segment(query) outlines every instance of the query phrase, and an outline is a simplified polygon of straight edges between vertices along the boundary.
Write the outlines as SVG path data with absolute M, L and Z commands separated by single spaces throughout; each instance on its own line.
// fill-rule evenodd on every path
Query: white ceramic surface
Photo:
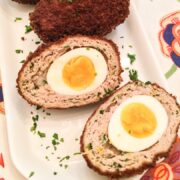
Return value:
M 97 106 L 97 105 L 75 109 L 65 110 L 47 110 L 51 113 L 51 117 L 43 114 L 40 110 L 36 112 L 35 108 L 29 105 L 17 94 L 16 83 L 17 74 L 22 64 L 18 63 L 27 56 L 29 52 L 34 50 L 37 46 L 35 43 L 38 39 L 34 33 L 25 34 L 25 25 L 29 25 L 28 18 L 28 12 L 32 10 L 34 7 L 15 4 L 8 0 L 6 1 L 0 0 L 0 48 L 3 50 L 0 56 L 2 76 L 6 114 L 10 151 L 13 162 L 19 171 L 20 171 L 27 179 L 31 171 L 36 172 L 32 178 L 34 180 L 57 180 L 61 179 L 72 180 L 104 180 L 108 178 L 101 176 L 89 169 L 81 156 L 71 156 L 72 158 L 66 163 L 70 166 L 66 169 L 60 168 L 58 164 L 57 156 L 71 155 L 75 152 L 79 152 L 79 141 L 75 141 L 75 138 L 79 138 L 85 123 L 89 116 Z M 162 86 L 166 88 L 166 82 L 161 72 L 155 57 L 140 23 L 135 10 L 132 6 L 131 9 L 131 14 L 124 24 L 120 26 L 110 34 L 106 36 L 116 42 L 121 53 L 121 63 L 124 68 L 129 67 L 138 71 L 139 79 L 145 81 L 151 81 L 159 83 Z M 30 132 L 30 128 L 32 125 L 32 118 L 31 111 L 40 115 L 40 120 L 38 125 L 38 129 L 46 133 L 46 138 L 42 139 Z M 55 153 L 52 147 L 52 145 L 47 151 L 45 147 L 51 143 L 51 135 L 56 132 L 59 133 L 64 138 L 65 142 L 60 145 Z M 129 60 L 127 56 L 128 52 L 136 54 L 136 60 L 133 66 L 129 65 Z M 129 80 L 128 71 L 124 71 L 123 76 L 124 81 L 123 84 Z M 24 53 L 19 55 L 15 53 L 15 49 L 23 49 Z M 14 22 L 15 17 L 21 17 L 24 19 L 18 22 Z M 47 154 L 50 160 L 49 162 L 44 158 Z M 20 40 L 23 35 L 27 39 L 24 41 Z M 59 174 L 53 175 L 54 170 Z M 130 49 L 129 44 L 134 47 Z M 136 176 L 131 179 L 138 179 Z M 47 119 L 42 119 L 45 115 Z

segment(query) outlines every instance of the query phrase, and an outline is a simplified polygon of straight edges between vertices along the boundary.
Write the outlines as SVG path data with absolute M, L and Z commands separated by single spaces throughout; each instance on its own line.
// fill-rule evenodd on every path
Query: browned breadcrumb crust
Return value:
M 173 142 L 171 146 L 166 153 L 160 153 L 153 157 L 153 163 L 144 163 L 140 168 L 136 169 L 127 170 L 123 172 L 118 173 L 120 172 L 118 170 L 115 172 L 104 171 L 97 166 L 94 165 L 85 152 L 85 146 L 83 142 L 84 134 L 87 128 L 87 124 L 96 113 L 99 109 L 99 108 L 97 108 L 88 119 L 85 126 L 80 139 L 80 150 L 89 168 L 93 169 L 95 171 L 99 174 L 104 176 L 108 176 L 110 179 L 115 178 L 130 177 L 136 175 L 141 174 L 148 168 L 154 167 L 155 166 L 158 159 L 165 157 L 167 157 L 172 147 L 176 140 L 177 135 L 176 136 L 173 140 Z M 129 84 L 134 83 L 136 84 L 141 83 L 145 84 L 144 83 L 138 80 L 139 81 L 131 82 L 131 81 L 124 85 L 111 95 L 106 101 L 107 101 L 113 96 L 123 89 L 123 87 L 127 86 Z M 149 83 L 154 87 L 156 87 L 166 92 L 167 92 L 166 90 L 157 84 L 155 83 Z M 180 109 L 180 104 L 178 104 L 176 96 L 175 96 L 172 94 L 168 93 L 175 101 L 179 109 Z M 177 134 L 179 125 L 176 129 L 176 134 Z M 100 107 L 102 105 L 98 106 Z
M 75 0 L 71 2 L 66 1 L 52 0 L 41 0 L 37 5 L 32 13 L 30 13 L 30 19 L 31 23 L 30 23 L 34 30 L 41 39 L 45 42 L 56 41 L 61 38 L 68 35 L 82 34 L 83 35 L 98 35 L 103 36 L 109 33 L 118 25 L 124 22 L 124 21 L 129 14 L 129 0 L 105 0 L 107 1 L 101 0 Z
M 11 0 L 22 4 L 35 4 L 39 2 L 39 0 Z
M 65 42 L 69 38 L 73 38 L 88 37 L 89 39 L 96 40 L 102 40 L 108 43 L 112 46 L 116 53 L 116 55 L 118 58 L 118 62 L 119 68 L 118 77 L 119 85 L 122 81 L 121 72 L 122 74 L 123 70 L 120 61 L 120 54 L 117 45 L 112 41 L 108 39 L 102 37 L 94 36 L 89 36 L 75 35 L 73 36 L 67 36 L 55 42 L 50 42 L 46 44 L 42 44 L 33 52 L 34 53 L 30 52 L 24 63 L 22 67 L 18 73 L 18 76 L 16 80 L 18 93 L 31 105 L 38 105 L 40 104 L 34 104 L 31 100 L 26 98 L 22 92 L 20 86 L 19 88 L 19 84 L 20 78 L 22 74 L 24 69 L 28 63 L 29 62 L 34 58 L 39 56 L 42 52 L 49 48 L 53 45 L 59 45 L 59 46 Z M 41 107 L 45 109 L 66 109 L 62 107 L 58 107 L 48 108 L 42 105 L 40 105 Z M 85 106 L 85 105 L 75 105 L 72 107 L 68 107 L 71 108 L 75 107 L 74 108 L 78 107 Z M 97 102 L 96 100 L 96 102 L 92 102 L 88 104 L 87 105 L 94 104 Z M 118 86 L 113 90 L 115 90 L 120 86 Z M 98 100 L 100 101 L 104 100 L 102 99 Z

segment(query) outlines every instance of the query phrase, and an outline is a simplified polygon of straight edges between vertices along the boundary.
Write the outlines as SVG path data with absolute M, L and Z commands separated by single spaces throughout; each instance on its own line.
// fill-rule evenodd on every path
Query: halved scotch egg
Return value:
M 178 129 L 180 122 L 180 106 L 176 100 L 176 98 L 160 87 L 157 84 L 145 83 L 137 81 L 135 82 L 130 82 L 119 89 L 101 105 L 96 110 L 90 117 L 86 123 L 81 138 L 81 151 L 89 167 L 93 169 L 100 174 L 113 178 L 127 177 L 141 173 L 147 168 L 153 166 L 160 157 L 164 157 L 167 155 L 176 139 Z
M 97 37 L 79 36 L 71 36 L 49 45 L 42 45 L 33 53 L 29 56 L 19 72 L 17 80 L 17 85 L 20 95 L 31 104 L 38 105 L 47 108 L 65 108 L 81 106 L 94 103 L 110 95 L 119 85 L 121 81 L 121 75 L 122 69 L 120 63 L 118 48 L 112 41 Z

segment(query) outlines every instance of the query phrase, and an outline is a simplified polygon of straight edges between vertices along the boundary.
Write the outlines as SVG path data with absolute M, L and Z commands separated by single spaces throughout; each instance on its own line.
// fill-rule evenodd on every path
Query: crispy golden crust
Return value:
M 137 169 L 133 169 L 129 170 L 127 169 L 126 171 L 120 172 L 118 170 L 115 172 L 104 171 L 97 166 L 94 165 L 91 160 L 85 152 L 85 145 L 83 142 L 84 135 L 88 127 L 87 126 L 88 123 L 91 119 L 99 110 L 99 108 L 98 108 L 97 108 L 88 119 L 85 126 L 80 139 L 80 151 L 81 151 L 86 162 L 89 168 L 93 169 L 95 171 L 99 174 L 105 176 L 109 176 L 107 177 L 114 178 L 129 177 L 134 175 L 141 174 L 148 168 L 154 167 L 156 165 L 156 161 L 161 158 L 163 157 L 167 157 L 172 147 L 174 142 L 176 141 L 176 136 L 173 140 L 173 142 L 171 146 L 165 154 L 164 152 L 157 154 L 155 157 L 154 155 L 153 162 L 151 163 L 143 163 L 141 167 Z M 108 101 L 111 97 L 122 89 L 129 84 L 133 83 L 134 82 L 129 82 L 114 92 L 106 101 Z M 166 92 L 168 92 L 163 88 L 158 85 L 159 84 L 153 83 L 151 84 L 151 85 Z M 179 105 L 175 96 L 171 94 L 169 94 L 176 102 L 176 104 L 179 108 L 180 110 L 180 103 Z M 178 131 L 178 125 L 176 129 L 176 135 Z M 136 81 L 138 84 L 138 82 L 143 83 L 140 81 Z
M 97 1 L 91 0 L 74 0 L 73 2 L 54 0 L 41 0 L 38 4 L 35 9 L 30 15 L 30 23 L 34 30 L 41 39 L 45 42 L 49 42 L 56 41 L 61 38 L 68 35 L 82 34 L 83 35 L 98 35 L 103 36 L 109 33 L 118 25 L 124 22 L 124 21 L 129 14 L 129 0 L 96 0 Z
M 11 0 L 22 4 L 35 4 L 39 2 L 39 0 Z
M 76 37 L 74 38 L 87 37 L 90 39 L 95 40 L 102 40 L 110 44 L 112 44 L 111 45 L 115 51 L 118 58 L 119 71 L 118 73 L 119 81 L 119 85 L 122 81 L 121 72 L 122 74 L 123 70 L 120 61 L 120 56 L 119 51 L 117 45 L 110 40 L 106 39 L 102 37 L 94 36 L 88 36 L 77 35 L 73 36 L 67 36 L 55 42 L 51 42 L 47 44 L 42 44 L 32 53 L 33 52 L 29 53 L 29 54 L 25 62 L 22 67 L 18 73 L 18 76 L 16 80 L 17 84 L 17 89 L 19 94 L 31 105 L 38 105 L 46 109 L 66 109 L 62 107 L 58 107 L 48 108 L 40 104 L 36 104 L 31 101 L 31 100 L 26 98 L 21 90 L 20 86 L 19 85 L 21 75 L 22 77 L 23 71 L 26 66 L 33 58 L 38 57 L 41 53 L 45 51 L 49 48 L 54 45 L 58 45 L 60 46 L 69 38 Z M 75 105 L 72 107 L 80 107 L 85 105 Z M 93 104 L 97 102 L 98 101 L 94 102 L 89 103 L 89 104 Z M 119 87 L 117 86 L 114 90 L 115 90 Z

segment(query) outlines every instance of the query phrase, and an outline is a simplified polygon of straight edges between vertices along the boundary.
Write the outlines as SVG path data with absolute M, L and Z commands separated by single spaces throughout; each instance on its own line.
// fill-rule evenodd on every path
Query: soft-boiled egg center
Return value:
M 103 54 L 95 48 L 84 47 L 82 48 L 78 48 L 71 50 L 54 60 L 54 61 L 49 68 L 47 74 L 47 81 L 50 87 L 55 91 L 60 94 L 67 95 L 79 95 L 90 92 L 100 86 L 105 80 L 108 74 L 108 68 L 106 60 Z
M 84 56 L 79 56 L 74 58 L 73 58 L 64 66 L 63 71 L 63 79 L 66 84 L 70 87 L 74 89 L 82 89 L 86 88 L 90 85 L 91 85 L 95 78 L 96 74 L 95 68 L 93 63 L 92 62 L 88 57 Z
M 143 95 L 138 95 L 130 98 L 121 103 L 114 112 L 111 116 L 108 128 L 108 135 L 110 142 L 113 146 L 119 150 L 127 152 L 136 152 L 144 150 L 150 147 L 156 143 L 161 137 L 166 130 L 168 123 L 168 116 L 166 111 L 162 104 L 155 98 L 151 96 Z
M 122 111 L 120 119 L 122 122 L 123 127 L 130 135 L 138 138 L 142 138 L 147 137 L 153 134 L 157 126 L 157 123 L 155 115 L 147 106 L 142 103 L 131 103 L 127 105 L 126 105 Z

